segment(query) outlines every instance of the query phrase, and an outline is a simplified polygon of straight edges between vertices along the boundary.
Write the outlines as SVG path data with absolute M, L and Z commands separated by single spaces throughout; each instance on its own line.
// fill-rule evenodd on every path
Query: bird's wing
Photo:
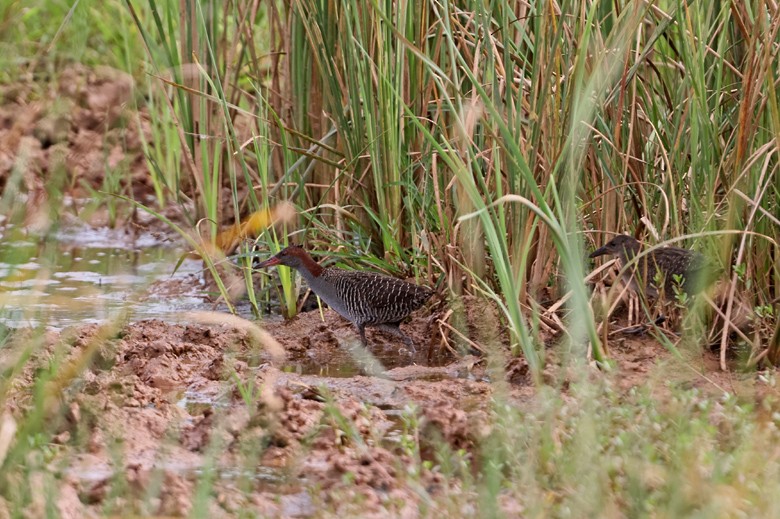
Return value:
M 390 320 L 402 319 L 419 307 L 429 298 L 432 292 L 429 288 L 404 281 L 396 278 L 369 272 L 356 271 L 350 275 L 351 281 L 359 290 L 359 297 L 364 310 L 382 318 Z

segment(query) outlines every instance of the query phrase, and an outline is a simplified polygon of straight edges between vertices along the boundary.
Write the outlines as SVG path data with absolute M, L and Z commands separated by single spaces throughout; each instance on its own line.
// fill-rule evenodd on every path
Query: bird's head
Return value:
M 256 268 L 263 268 L 272 266 L 281 265 L 297 269 L 304 265 L 310 257 L 303 247 L 296 245 L 292 245 L 283 249 L 274 256 L 258 264 Z
M 614 256 L 619 256 L 624 258 L 636 256 L 638 253 L 640 248 L 640 244 L 634 237 L 627 235 L 618 235 L 606 244 L 589 255 L 589 258 L 595 258 L 603 255 Z

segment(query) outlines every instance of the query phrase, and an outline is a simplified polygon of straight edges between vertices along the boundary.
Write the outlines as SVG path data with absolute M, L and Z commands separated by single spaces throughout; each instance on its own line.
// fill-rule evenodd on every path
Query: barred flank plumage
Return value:
M 355 323 L 368 325 L 399 322 L 423 305 L 434 294 L 431 289 L 394 278 L 370 272 L 350 271 L 334 268 L 326 268 L 319 277 L 310 281 L 313 291 L 346 318 Z
M 282 250 L 275 256 L 261 263 L 258 268 L 276 265 L 285 265 L 296 269 L 308 283 L 313 292 L 339 314 L 353 323 L 357 327 L 364 345 L 366 342 L 364 330 L 366 326 L 376 326 L 401 337 L 410 348 L 414 349 L 411 339 L 400 330 L 399 323 L 411 313 L 419 308 L 435 293 L 429 288 L 384 275 L 369 272 L 344 270 L 337 268 L 324 268 L 317 264 L 305 250 L 298 246 L 291 246 Z
M 624 272 L 624 278 L 634 290 L 641 290 L 639 284 L 643 285 L 645 294 L 650 297 L 657 297 L 659 293 L 657 282 L 657 276 L 659 272 L 663 282 L 663 293 L 666 298 L 674 298 L 675 275 L 683 280 L 681 288 L 688 294 L 692 295 L 701 291 L 706 283 L 706 277 L 710 269 L 705 257 L 701 254 L 691 250 L 675 247 L 663 247 L 651 251 L 637 260 Z M 640 254 L 641 246 L 639 242 L 631 236 L 619 235 L 602 247 L 593 252 L 590 256 L 592 258 L 603 255 L 618 256 L 623 267 Z

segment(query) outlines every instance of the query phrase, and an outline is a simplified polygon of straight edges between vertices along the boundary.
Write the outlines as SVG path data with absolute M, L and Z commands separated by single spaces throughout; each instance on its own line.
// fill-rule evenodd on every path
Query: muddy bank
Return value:
M 357 376 L 346 378 L 325 377 L 285 372 L 295 366 L 296 351 L 290 351 L 290 364 L 272 365 L 262 345 L 253 342 L 247 333 L 219 326 L 177 325 L 145 320 L 108 333 L 98 326 L 87 326 L 64 334 L 50 333 L 42 339 L 45 343 L 19 375 L 5 407 L 18 421 L 35 406 L 30 391 L 42 365 L 62 355 L 61 370 L 88 360 L 88 367 L 76 379 L 51 382 L 67 386 L 58 405 L 62 412 L 53 436 L 60 452 L 52 466 L 62 478 L 61 509 L 73 518 L 112 508 L 112 487 L 128 485 L 132 498 L 124 495 L 122 507 L 131 506 L 136 511 L 182 516 L 192 508 L 195 481 L 212 466 L 216 499 L 210 502 L 215 516 L 228 516 L 247 507 L 262 515 L 309 515 L 323 498 L 331 508 L 338 493 L 359 494 L 366 507 L 378 510 L 392 500 L 414 510 L 417 499 L 415 492 L 401 483 L 407 455 L 400 446 L 407 419 L 418 428 L 434 428 L 460 449 L 476 441 L 480 422 L 485 420 L 491 386 L 469 374 L 470 359 L 438 368 L 410 366 L 387 371 L 382 377 Z M 420 474 L 420 482 L 433 489 L 439 483 L 433 474 Z M 2 365 L 13 365 L 12 348 L 3 351 Z M 157 485 L 160 494 L 144 505 L 144 497 Z M 19 337 L 19 348 L 29 338 Z M 319 349 L 309 340 L 308 349 Z M 315 495 L 306 492 L 319 487 Z
M 133 78 L 125 73 L 104 66 L 93 70 L 74 64 L 58 72 L 56 79 L 44 87 L 33 81 L 0 86 L 0 188 L 13 190 L 24 195 L 25 202 L 17 204 L 13 211 L 22 213 L 26 227 L 45 230 L 52 220 L 58 220 L 62 209 L 58 200 L 49 200 L 54 193 L 67 194 L 78 200 L 92 196 L 91 189 L 120 193 L 143 200 L 154 191 L 143 150 L 143 143 L 149 141 L 151 135 L 147 115 L 136 110 Z M 97 211 L 88 216 L 95 225 L 108 225 L 113 217 L 104 211 Z
M 263 516 L 303 517 L 328 513 L 415 517 L 431 495 L 441 497 L 457 491 L 457 480 L 444 480 L 431 462 L 442 445 L 475 456 L 494 423 L 493 399 L 500 390 L 502 400 L 520 408 L 533 404 L 534 389 L 528 382 L 522 362 L 507 359 L 504 379 L 497 379 L 481 357 L 435 352 L 433 366 L 423 362 L 430 353 L 423 348 L 415 355 L 401 354 L 389 338 L 370 333 L 371 352 L 386 365 L 373 376 L 362 375 L 357 361 L 345 368 L 355 331 L 329 310 L 322 321 L 315 311 L 288 322 L 265 322 L 267 331 L 286 349 L 286 360 L 274 360 L 253 334 L 224 325 L 171 324 L 153 319 L 112 328 L 92 325 L 41 336 L 42 343 L 15 378 L 5 403 L 6 413 L 20 423 L 37 406 L 33 389 L 44 367 L 56 360 L 57 372 L 47 387 L 54 389 L 44 406 L 50 420 L 54 453 L 47 466 L 58 482 L 60 513 L 65 517 L 94 517 L 104 513 L 185 515 L 195 507 L 207 507 L 213 517 L 231 517 L 245 510 Z M 612 353 L 616 363 L 618 385 L 623 391 L 648 382 L 657 364 L 674 361 L 669 353 L 651 340 L 633 338 L 615 343 Z M 32 337 L 20 331 L 0 355 L 0 365 L 7 371 Z M 679 383 L 733 386 L 732 375 L 712 373 L 705 377 L 679 375 Z M 430 326 L 423 315 L 405 329 L 422 336 Z M 549 380 L 566 390 L 564 374 L 552 366 L 548 371 Z M 197 490 L 206 473 L 213 489 L 202 496 Z

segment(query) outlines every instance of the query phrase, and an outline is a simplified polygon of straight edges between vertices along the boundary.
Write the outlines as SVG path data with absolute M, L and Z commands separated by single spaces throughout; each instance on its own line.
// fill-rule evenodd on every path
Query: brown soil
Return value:
M 102 189 L 107 169 L 119 170 L 123 179 L 120 191 L 141 200 L 151 192 L 151 181 L 142 149 L 142 139 L 148 139 L 146 116 L 136 111 L 133 100 L 134 81 L 130 75 L 107 67 L 90 70 L 78 65 L 72 65 L 59 72 L 55 82 L 43 88 L 36 83 L 17 83 L 0 88 L 0 185 L 4 189 L 8 186 L 13 168 L 23 164 L 20 191 L 27 196 L 27 223 L 32 224 L 48 210 L 47 203 L 52 187 L 78 198 L 90 195 L 85 188 Z
M 349 324 L 327 309 L 322 322 L 318 312 L 305 313 L 290 322 L 268 321 L 265 328 L 286 350 L 288 359 L 273 363 L 268 352 L 247 333 L 226 325 L 170 324 L 153 320 L 126 325 L 119 331 L 93 325 L 49 334 L 13 384 L 5 409 L 19 419 L 32 405 L 31 389 L 41 368 L 56 357 L 64 359 L 51 386 L 53 396 L 48 410 L 57 426 L 53 442 L 60 446 L 53 466 L 63 476 L 58 508 L 63 517 L 98 516 L 108 503 L 127 512 L 180 516 L 192 510 L 197 480 L 211 461 L 215 471 L 212 517 L 229 517 L 245 509 L 262 516 L 308 516 L 321 509 L 350 514 L 416 516 L 419 493 L 409 486 L 410 452 L 402 448 L 402 432 L 419 434 L 423 459 L 432 459 L 436 438 L 470 453 L 489 432 L 492 397 L 499 386 L 517 406 L 529 405 L 535 392 L 523 362 L 505 359 L 504 385 L 479 357 L 468 355 L 458 358 L 441 351 L 430 355 L 425 346 L 413 356 L 399 352 L 399 345 L 378 333 L 369 333 L 370 349 L 385 366 L 371 376 L 345 352 L 357 338 Z M 680 362 L 650 337 L 629 337 L 613 341 L 610 355 L 616 362 L 616 384 L 624 391 L 674 373 L 676 379 L 653 385 L 662 389 L 671 383 L 692 385 L 714 393 L 726 389 L 752 399 L 751 386 L 734 374 L 718 372 L 716 355 L 705 354 L 696 362 Z M 9 347 L 1 350 L 0 367 L 7 369 L 31 338 L 20 331 Z M 433 336 L 431 319 L 423 315 L 404 327 L 420 345 L 424 336 Z M 415 480 L 433 494 L 451 484 L 425 469 Z M 566 391 L 566 373 L 551 363 L 546 375 Z M 111 491 L 122 480 L 129 492 L 118 502 Z M 69 367 L 87 361 L 86 369 L 71 381 Z M 157 484 L 159 489 L 149 508 L 139 505 Z M 474 307 L 465 314 L 482 315 Z M 655 368 L 676 363 L 672 370 Z M 349 508 L 360 502 L 360 511 Z

